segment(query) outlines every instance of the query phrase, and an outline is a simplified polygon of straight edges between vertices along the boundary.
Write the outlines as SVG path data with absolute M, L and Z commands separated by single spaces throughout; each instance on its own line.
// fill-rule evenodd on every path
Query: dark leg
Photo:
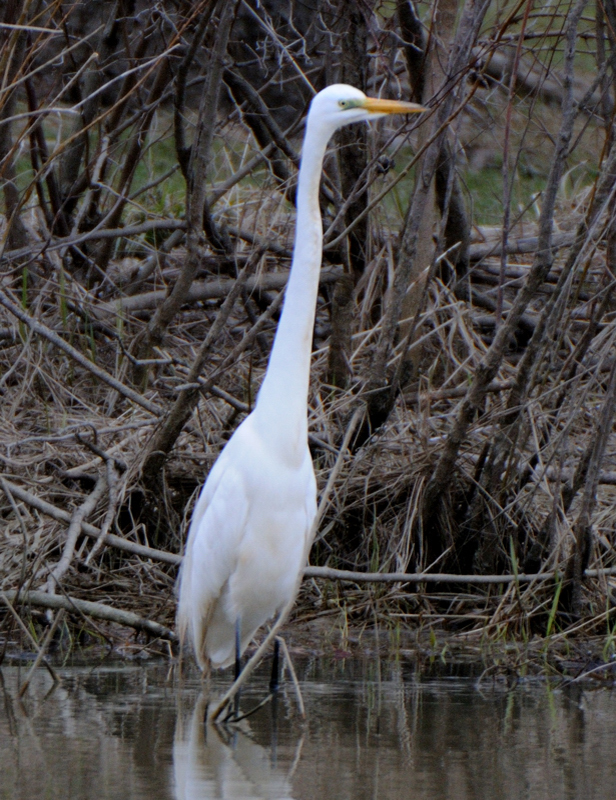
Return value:
M 240 618 L 236 619 L 235 642 L 235 662 L 234 679 L 237 680 L 241 672 L 241 627 Z M 233 717 L 238 717 L 239 713 L 240 690 L 238 690 L 234 699 L 234 706 Z
M 240 652 L 241 646 L 241 640 L 240 619 L 238 618 L 236 622 L 235 637 L 235 667 L 234 678 L 236 681 L 241 672 L 241 656 Z
M 272 668 L 269 687 L 271 693 L 276 693 L 279 686 L 280 648 L 278 636 L 274 638 L 274 647 L 272 663 Z
M 207 727 L 208 717 L 209 700 L 210 688 L 211 664 L 208 659 L 205 667 L 201 673 L 201 696 L 206 698 L 203 704 L 204 710 L 203 722 Z
M 272 660 L 272 668 L 270 682 L 269 686 L 271 699 L 271 716 L 272 728 L 271 745 L 272 765 L 275 766 L 277 755 L 278 721 L 278 692 L 280 676 L 280 641 L 278 637 L 274 638 L 274 648 Z

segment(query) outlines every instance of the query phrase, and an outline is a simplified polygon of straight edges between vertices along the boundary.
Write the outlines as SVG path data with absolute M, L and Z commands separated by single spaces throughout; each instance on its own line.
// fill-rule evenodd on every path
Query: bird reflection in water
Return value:
M 174 778 L 174 800 L 210 800 L 238 798 L 245 800 L 292 800 L 291 779 L 300 758 L 303 737 L 299 738 L 290 768 L 283 768 L 277 764 L 276 747 L 276 706 L 272 707 L 273 721 L 271 748 L 257 744 L 247 719 L 231 728 L 204 722 L 207 712 L 205 695 L 201 693 L 190 715 L 178 712 L 173 750 Z

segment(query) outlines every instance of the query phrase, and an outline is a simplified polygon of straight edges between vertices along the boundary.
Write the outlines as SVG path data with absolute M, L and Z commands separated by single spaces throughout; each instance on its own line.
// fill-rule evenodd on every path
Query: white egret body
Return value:
M 297 217 L 293 259 L 283 307 L 269 363 L 253 412 L 237 428 L 208 475 L 193 513 L 180 577 L 178 615 L 178 629 L 181 642 L 189 635 L 200 668 L 231 665 L 235 656 L 237 625 L 242 653 L 259 627 L 295 597 L 312 540 L 316 506 L 316 484 L 307 439 L 307 410 L 311 349 L 322 252 L 322 225 L 319 206 L 319 185 L 327 143 L 336 129 L 352 122 L 377 118 L 385 114 L 423 111 L 422 107 L 409 103 L 368 98 L 360 91 L 347 85 L 332 85 L 317 94 L 312 101 L 307 120 L 297 192 Z

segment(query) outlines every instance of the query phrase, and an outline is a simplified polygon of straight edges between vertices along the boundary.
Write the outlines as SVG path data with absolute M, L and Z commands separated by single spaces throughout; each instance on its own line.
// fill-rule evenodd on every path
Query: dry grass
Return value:
M 371 199 L 392 183 L 393 191 L 370 214 L 366 267 L 354 286 L 348 384 L 343 390 L 328 385 L 332 287 L 324 282 L 317 309 L 309 416 L 311 443 L 321 492 L 330 480 L 311 564 L 372 573 L 447 573 L 440 583 L 361 583 L 306 579 L 295 615 L 299 622 L 335 617 L 341 630 L 383 624 L 396 636 L 408 627 L 428 637 L 437 629 L 458 642 L 543 641 L 531 651 L 538 662 L 552 646 L 560 659 L 563 637 L 597 637 L 606 657 L 612 655 L 616 458 L 613 436 L 604 437 L 593 503 L 592 455 L 600 443 L 598 420 L 608 407 L 610 377 L 614 359 L 614 185 L 602 207 L 593 209 L 608 159 L 604 124 L 598 112 L 578 115 L 553 217 L 553 242 L 559 245 L 545 279 L 530 300 L 464 435 L 435 514 L 427 513 L 428 489 L 461 407 L 536 260 L 538 212 L 554 146 L 562 121 L 559 109 L 537 97 L 508 96 L 499 82 L 477 82 L 470 67 L 452 137 L 478 212 L 492 205 L 501 216 L 502 186 L 494 181 L 494 151 L 501 158 L 509 102 L 514 103 L 509 143 L 511 161 L 527 169 L 510 168 L 517 187 L 507 237 L 513 253 L 501 262 L 502 224 L 482 225 L 475 214 L 467 275 L 423 263 L 410 292 L 424 297 L 416 316 L 397 322 L 412 337 L 391 342 L 385 372 L 391 378 L 403 364 L 405 378 L 385 423 L 370 435 L 362 434 L 363 411 L 393 285 L 402 220 L 408 209 L 415 151 L 427 135 L 382 129 L 372 135 L 370 156 L 396 151 L 397 165 L 387 176 L 371 170 Z M 4 216 L 2 293 L 20 309 L 21 320 L 5 306 L 0 308 L 0 466 L 0 591 L 37 590 L 99 602 L 173 627 L 175 566 L 96 542 L 96 531 L 180 555 L 193 499 L 225 441 L 254 402 L 275 329 L 275 318 L 254 324 L 280 294 L 273 277 L 288 270 L 294 215 L 276 168 L 259 161 L 244 170 L 261 151 L 235 106 L 222 104 L 215 124 L 208 192 L 225 185 L 213 207 L 213 225 L 227 237 L 230 250 L 202 243 L 192 286 L 202 291 L 199 301 L 187 299 L 163 330 L 162 344 L 148 338 L 159 298 L 148 301 L 148 292 L 172 289 L 194 252 L 177 229 L 185 192 L 170 137 L 172 84 L 156 96 L 152 87 L 164 72 L 164 55 L 158 55 L 141 87 L 129 87 L 127 110 L 107 129 L 115 107 L 99 107 L 82 166 L 101 179 L 77 198 L 68 232 L 54 227 L 48 174 L 58 171 L 67 151 L 66 129 L 46 121 L 47 159 L 34 160 L 31 128 L 22 120 L 12 126 L 13 150 L 0 156 L 20 172 L 19 206 L 10 226 Z M 230 285 L 248 261 L 253 289 L 240 295 L 206 354 L 205 392 L 154 480 L 141 474 L 153 433 L 187 383 L 194 360 L 221 312 Z M 61 627 L 75 644 L 116 638 L 119 629 L 73 613 Z M 531 337 L 551 299 L 556 300 L 517 406 L 511 406 Z M 340 209 L 338 160 L 326 164 L 326 230 Z M 133 234 L 109 236 L 110 252 L 88 230 L 133 225 Z M 375 73 L 392 88 L 403 77 L 400 53 L 391 71 L 378 62 Z M 327 271 L 346 269 L 344 248 L 326 251 Z M 455 579 L 466 574 L 503 576 L 501 583 L 471 585 Z M 35 84 L 43 107 L 54 95 L 51 80 Z M 3 108 L 12 114 L 27 106 L 21 93 L 10 104 L 5 91 Z M 3 617 L 5 641 L 16 640 L 14 616 Z M 138 159 L 137 177 L 122 177 L 130 152 Z M 47 510 L 14 493 L 12 485 L 49 504 Z M 136 152 L 137 130 L 147 117 L 150 133 Z M 596 570 L 581 583 L 572 570 L 578 555 L 582 569 Z M 591 535 L 579 534 L 581 513 L 590 511 Z M 37 632 L 51 614 L 31 609 Z M 154 122 L 140 92 L 148 91 L 157 110 Z M 116 219 L 114 202 L 133 193 Z M 582 65 L 575 74 L 587 88 L 589 71 Z M 582 594 L 564 602 L 571 582 Z M 60 350 L 49 331 L 73 349 Z M 184 30 L 192 35 L 195 20 L 186 19 Z M 236 347 L 238 357 L 219 371 Z M 298 136 L 285 141 L 298 150 Z M 82 522 L 94 527 L 85 537 Z M 518 581 L 525 572 L 539 577 Z

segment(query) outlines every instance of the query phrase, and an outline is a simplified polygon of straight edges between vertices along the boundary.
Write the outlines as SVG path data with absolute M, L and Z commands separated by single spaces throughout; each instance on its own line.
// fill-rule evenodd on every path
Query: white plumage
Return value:
M 415 104 L 369 98 L 353 87 L 334 84 L 316 95 L 309 110 L 298 182 L 296 232 L 292 267 L 268 368 L 253 411 L 237 428 L 208 475 L 192 516 L 179 584 L 178 627 L 181 642 L 188 636 L 200 667 L 225 667 L 235 659 L 236 624 L 240 625 L 242 653 L 260 626 L 287 605 L 296 594 L 312 540 L 316 506 L 316 484 L 307 439 L 307 406 L 311 348 L 322 251 L 322 226 L 318 200 L 320 177 L 327 143 L 337 128 L 353 122 L 375 118 L 391 113 L 407 113 L 424 110 Z
M 311 527 L 316 511 L 316 492 L 313 468 L 307 446 L 301 463 L 295 468 L 286 467 L 259 432 L 254 411 L 237 430 L 217 460 L 202 491 L 193 515 L 182 572 L 178 618 L 181 632 L 188 631 L 200 666 L 204 667 L 208 657 L 216 668 L 232 663 L 235 656 L 235 624 L 239 616 L 241 627 L 241 652 L 245 649 L 257 629 L 277 611 L 282 609 L 295 592 L 297 581 L 306 561 L 311 540 Z

